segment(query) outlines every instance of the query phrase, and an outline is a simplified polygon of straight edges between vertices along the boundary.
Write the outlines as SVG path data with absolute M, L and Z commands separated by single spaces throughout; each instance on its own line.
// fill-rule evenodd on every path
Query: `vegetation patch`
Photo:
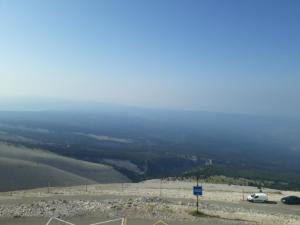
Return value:
M 205 213 L 201 211 L 193 210 L 192 211 L 188 211 L 188 214 L 195 217 L 209 217 L 220 218 L 219 216 L 211 215 Z
M 216 215 L 211 215 L 200 211 L 194 210 L 193 211 L 189 211 L 188 214 L 195 217 L 205 218 L 203 217 L 210 218 L 216 218 L 224 220 L 237 221 L 245 222 L 258 223 L 255 221 L 253 221 L 241 219 L 236 219 L 226 218 Z
M 222 165 L 210 165 L 212 166 L 199 167 L 187 172 L 183 173 L 181 177 L 190 178 L 194 178 L 198 177 L 205 182 L 212 183 L 216 183 L 234 185 L 248 186 L 252 186 L 260 188 L 269 188 L 285 190 L 291 190 L 298 191 L 300 186 L 299 175 L 292 176 L 285 174 L 274 174 L 274 173 L 250 168 L 246 170 L 247 169 L 240 169 L 237 167 Z

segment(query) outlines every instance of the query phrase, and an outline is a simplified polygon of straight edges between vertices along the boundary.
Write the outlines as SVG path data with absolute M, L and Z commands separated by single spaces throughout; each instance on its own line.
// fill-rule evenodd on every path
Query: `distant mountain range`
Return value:
M 48 111 L 43 106 L 36 110 L 6 110 L 0 112 L 0 141 L 7 143 L 22 145 L 28 148 L 39 148 L 66 157 L 88 162 L 109 165 L 132 180 L 137 181 L 148 178 L 154 178 L 166 176 L 180 176 L 189 172 L 206 171 L 202 169 L 208 161 L 218 168 L 213 172 L 223 175 L 264 180 L 274 180 L 274 186 L 278 185 L 282 188 L 300 189 L 299 179 L 300 175 L 300 120 L 293 118 L 287 118 L 233 114 L 188 111 L 170 110 L 158 110 L 124 106 L 117 106 L 106 104 L 88 104 L 66 103 L 57 108 L 50 106 Z M 85 175 L 84 178 L 97 182 L 104 182 L 98 177 L 89 177 Z M 0 144 L 0 150 L 4 147 Z

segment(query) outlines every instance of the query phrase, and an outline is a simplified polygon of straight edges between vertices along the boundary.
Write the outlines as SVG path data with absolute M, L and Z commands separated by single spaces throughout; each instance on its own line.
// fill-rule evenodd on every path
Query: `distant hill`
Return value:
M 43 187 L 47 186 L 49 182 L 51 186 L 67 186 L 87 184 L 124 182 L 129 181 L 129 179 L 111 167 L 106 165 L 93 163 L 74 159 L 57 155 L 56 154 L 39 149 L 30 149 L 25 147 L 9 145 L 0 142 L 0 191 L 7 191 L 32 188 Z
M 78 166 L 71 166 L 58 160 L 58 155 L 87 162 L 108 164 L 131 180 L 136 181 L 155 178 L 196 174 L 200 175 L 207 162 L 211 162 L 214 169 L 211 175 L 221 175 L 238 178 L 244 178 L 261 182 L 267 180 L 271 187 L 285 189 L 300 189 L 300 169 L 300 118 L 286 118 L 270 116 L 246 115 L 205 112 L 147 109 L 131 107 L 125 107 L 78 105 L 76 110 L 20 111 L 0 111 L 0 141 L 21 146 L 25 146 L 30 149 L 43 149 L 56 154 L 54 158 L 38 158 L 38 162 L 93 181 L 98 181 L 90 170 L 83 170 Z M 12 159 L 24 160 L 25 155 L 21 158 Z M 207 175 L 205 170 L 203 175 Z

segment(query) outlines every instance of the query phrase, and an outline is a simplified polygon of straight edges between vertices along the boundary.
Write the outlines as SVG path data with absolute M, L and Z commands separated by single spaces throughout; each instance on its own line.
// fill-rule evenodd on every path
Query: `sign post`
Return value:
M 199 213 L 199 196 L 202 196 L 203 195 L 203 191 L 202 186 L 199 186 L 199 179 L 197 176 L 197 185 L 193 187 L 193 194 L 196 195 L 197 199 L 197 204 L 196 202 L 197 209 L 197 213 Z

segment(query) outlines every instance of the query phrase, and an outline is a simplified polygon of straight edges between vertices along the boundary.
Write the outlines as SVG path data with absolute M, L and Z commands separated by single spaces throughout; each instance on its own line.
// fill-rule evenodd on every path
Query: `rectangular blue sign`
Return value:
M 194 186 L 193 189 L 193 194 L 198 196 L 202 196 L 203 194 L 202 186 Z

